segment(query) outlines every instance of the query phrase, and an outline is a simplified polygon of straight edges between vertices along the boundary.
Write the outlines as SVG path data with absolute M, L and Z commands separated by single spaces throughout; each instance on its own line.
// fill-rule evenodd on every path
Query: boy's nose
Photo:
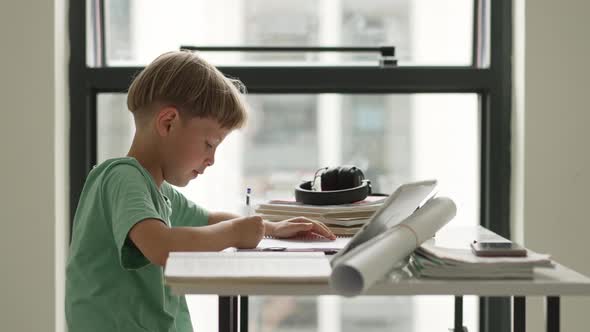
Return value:
M 215 151 L 211 151 L 213 152 L 210 152 L 208 157 L 206 158 L 205 163 L 208 166 L 212 166 L 214 164 L 215 160 Z

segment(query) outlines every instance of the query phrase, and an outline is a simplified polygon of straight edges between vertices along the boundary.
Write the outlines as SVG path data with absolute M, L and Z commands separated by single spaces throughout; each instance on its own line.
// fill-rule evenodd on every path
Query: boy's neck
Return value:
M 135 158 L 151 175 L 157 187 L 160 188 L 163 181 L 163 174 L 161 165 L 158 158 L 154 155 L 154 151 L 157 151 L 156 147 L 140 139 L 137 134 L 134 137 L 133 141 L 127 156 Z

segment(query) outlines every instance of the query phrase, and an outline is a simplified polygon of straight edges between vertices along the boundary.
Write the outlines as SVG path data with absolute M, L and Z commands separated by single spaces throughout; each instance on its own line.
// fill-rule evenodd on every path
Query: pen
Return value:
M 250 206 L 251 202 L 251 189 L 249 186 L 246 191 L 246 202 L 247 216 L 251 216 Z

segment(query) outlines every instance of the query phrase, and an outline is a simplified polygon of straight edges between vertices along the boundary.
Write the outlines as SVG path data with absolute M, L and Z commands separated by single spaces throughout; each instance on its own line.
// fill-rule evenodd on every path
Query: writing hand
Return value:
M 254 216 L 250 217 L 242 217 L 229 220 L 231 224 L 232 236 L 234 240 L 234 246 L 238 248 L 242 248 L 246 249 L 251 248 L 255 248 L 265 234 L 265 226 L 261 217 L 259 216 Z

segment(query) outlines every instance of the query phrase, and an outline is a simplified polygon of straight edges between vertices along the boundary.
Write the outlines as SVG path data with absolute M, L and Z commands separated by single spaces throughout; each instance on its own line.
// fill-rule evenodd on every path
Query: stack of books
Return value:
M 259 204 L 254 211 L 264 219 L 270 221 L 280 221 L 295 217 L 304 217 L 321 222 L 330 228 L 335 235 L 340 236 L 353 236 L 363 225 L 367 223 L 373 214 L 377 211 L 384 201 L 386 197 L 382 196 L 369 196 L 365 200 L 349 204 L 331 205 L 309 205 L 287 200 L 272 200 L 266 203 Z
M 451 279 L 531 279 L 533 276 L 533 268 L 538 267 L 549 267 L 553 266 L 552 262 L 549 255 L 537 253 L 527 249 L 527 256 L 523 257 L 479 257 L 472 253 L 471 250 L 440 247 L 434 245 L 433 239 L 425 242 L 413 252 L 408 267 L 413 274 L 420 277 Z

